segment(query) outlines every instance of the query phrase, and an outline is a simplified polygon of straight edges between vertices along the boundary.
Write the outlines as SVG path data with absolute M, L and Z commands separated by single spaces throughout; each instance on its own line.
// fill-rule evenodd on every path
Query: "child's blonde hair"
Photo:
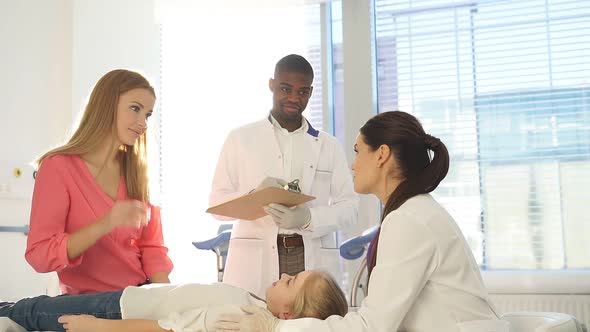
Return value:
M 344 293 L 331 275 L 323 271 L 315 271 L 305 279 L 300 291 L 296 296 L 293 305 L 293 312 L 294 318 L 311 317 L 323 320 L 332 315 L 337 315 L 344 316 L 348 311 L 348 305 Z

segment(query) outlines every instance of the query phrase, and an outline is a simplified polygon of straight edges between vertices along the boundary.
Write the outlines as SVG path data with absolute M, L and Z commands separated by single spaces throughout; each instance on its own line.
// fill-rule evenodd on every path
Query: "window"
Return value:
M 315 72 L 314 93 L 304 114 L 317 129 L 322 129 L 322 87 L 319 16 L 319 5 L 295 6 L 268 3 L 264 6 L 250 6 L 236 2 L 203 3 L 196 1 L 180 2 L 159 2 L 159 13 L 161 24 L 161 118 L 160 135 L 161 163 L 162 217 L 165 236 L 175 268 L 172 277 L 174 282 L 211 282 L 217 279 L 215 253 L 199 253 L 190 242 L 205 240 L 215 235 L 220 223 L 206 213 L 211 183 L 221 147 L 229 131 L 244 124 L 264 118 L 272 108 L 272 96 L 267 83 L 273 74 L 275 63 L 283 56 L 292 53 L 302 54 L 311 62 Z
M 345 117 L 344 111 L 343 76 L 343 34 L 342 1 L 333 1 L 329 4 L 330 8 L 331 42 L 332 78 L 333 116 L 334 120 L 333 127 L 334 135 L 338 138 L 340 142 L 345 142 L 345 125 L 343 120 Z
M 585 207 L 590 186 L 590 50 L 590 3 L 582 1 L 550 0 L 429 1 L 375 0 L 379 111 L 399 109 L 412 113 L 421 120 L 426 130 L 445 141 L 451 155 L 451 168 L 446 179 L 434 193 L 457 220 L 483 269 L 571 269 L 590 268 L 590 224 Z

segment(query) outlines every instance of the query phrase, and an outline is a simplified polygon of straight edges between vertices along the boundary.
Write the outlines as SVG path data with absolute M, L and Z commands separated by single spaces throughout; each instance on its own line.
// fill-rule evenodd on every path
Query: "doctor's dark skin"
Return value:
M 305 109 L 313 92 L 312 82 L 314 77 L 302 73 L 292 72 L 278 72 L 273 79 L 269 79 L 269 87 L 273 95 L 273 107 L 271 111 L 272 116 L 277 120 L 282 127 L 291 132 L 301 127 L 302 119 L 302 113 Z

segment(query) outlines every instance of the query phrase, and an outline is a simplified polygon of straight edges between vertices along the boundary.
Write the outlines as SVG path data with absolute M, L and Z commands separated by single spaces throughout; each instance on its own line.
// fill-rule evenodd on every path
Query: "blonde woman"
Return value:
M 176 286 L 168 285 L 136 287 L 128 287 L 123 291 L 81 295 L 52 297 L 43 296 L 21 300 L 14 304 L 0 304 L 0 317 L 8 317 L 29 330 L 44 330 L 78 332 L 113 332 L 190 331 L 215 331 L 213 326 L 219 313 L 229 311 L 240 312 L 239 305 L 251 305 L 268 309 L 276 317 L 283 319 L 291 319 L 305 317 L 324 319 L 332 315 L 344 316 L 348 309 L 346 299 L 342 291 L 330 275 L 321 271 L 305 271 L 293 276 L 285 274 L 266 290 L 266 303 L 244 289 L 226 284 L 218 283 L 209 285 L 189 284 Z
M 113 70 L 102 77 L 93 89 L 79 126 L 67 143 L 44 154 L 38 161 L 39 167 L 33 195 L 30 222 L 30 229 L 25 256 L 30 265 L 38 272 L 58 272 L 62 294 L 79 294 L 119 290 L 127 286 L 143 284 L 147 282 L 167 283 L 173 266 L 167 255 L 167 249 L 164 245 L 159 210 L 149 202 L 146 138 L 147 121 L 152 114 L 156 98 L 154 90 L 148 81 L 138 73 L 126 70 Z

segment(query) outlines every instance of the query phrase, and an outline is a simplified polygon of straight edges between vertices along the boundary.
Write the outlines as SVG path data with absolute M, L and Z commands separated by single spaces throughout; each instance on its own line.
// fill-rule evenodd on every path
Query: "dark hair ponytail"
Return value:
M 391 194 L 384 207 L 381 223 L 389 213 L 397 209 L 409 199 L 417 195 L 429 193 L 436 189 L 448 172 L 449 166 L 449 156 L 446 146 L 437 138 L 426 133 L 418 120 L 413 116 L 407 113 L 399 111 L 380 113 L 370 119 L 360 130 L 363 140 L 374 151 L 382 145 L 388 145 L 396 161 L 403 180 Z M 370 246 L 367 255 L 367 265 L 369 277 L 376 263 L 377 249 L 379 231 Z M 430 151 L 434 152 L 434 158 L 430 159 Z

